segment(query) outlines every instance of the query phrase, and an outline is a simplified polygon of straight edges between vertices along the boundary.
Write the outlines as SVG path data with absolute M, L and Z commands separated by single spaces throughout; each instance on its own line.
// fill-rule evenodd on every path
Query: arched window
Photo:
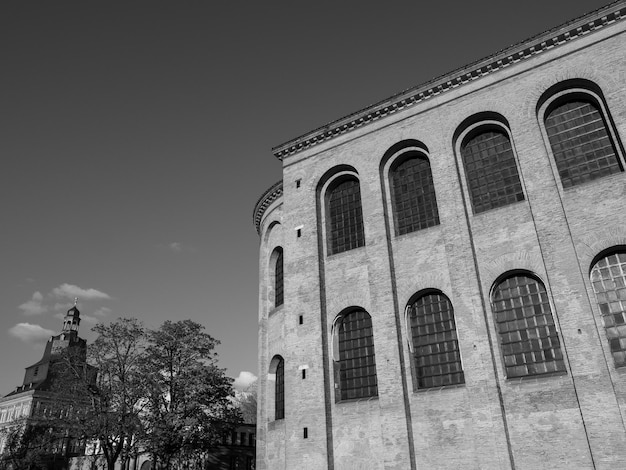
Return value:
M 518 273 L 506 277 L 496 284 L 492 294 L 492 306 L 494 313 L 502 351 L 507 378 L 537 375 L 566 370 L 558 336 L 553 316 L 545 287 L 541 281 L 526 274 Z
M 340 316 L 336 322 L 334 330 L 335 358 L 335 383 L 338 394 L 337 401 L 378 396 L 374 344 L 371 317 L 366 311 L 359 309 L 354 309 Z
M 622 172 L 622 166 L 617 155 L 617 150 L 608 130 L 607 120 L 597 100 L 590 94 L 577 92 L 563 95 L 555 100 L 546 108 L 545 119 L 545 127 L 562 185 L 566 188 L 607 175 Z
M 461 145 L 461 153 L 465 171 L 471 203 L 475 214 L 523 200 L 524 196 L 519 177 L 515 158 L 509 137 L 503 128 L 497 125 L 482 125 L 475 129 L 466 136 Z
M 600 258 L 594 265 L 591 271 L 591 280 L 602 317 L 611 352 L 616 366 L 626 366 L 626 251 L 619 251 Z
M 359 247 L 364 246 L 365 242 L 364 237 L 363 221 L 359 180 L 354 176 L 345 176 L 340 178 L 328 187 L 326 198 L 327 231 L 329 255 L 339 253 Z
M 421 152 L 413 151 L 407 151 L 392 164 L 390 171 L 391 194 L 396 233 L 400 235 L 426 228 L 439 224 L 439 218 L 431 170 L 429 161 Z
M 275 372 L 275 398 L 274 402 L 275 406 L 275 420 L 284 419 L 285 408 L 284 401 L 284 361 L 282 357 L 276 356 L 277 360 Z
M 275 307 L 281 306 L 284 302 L 284 293 L 283 270 L 283 251 L 280 247 L 276 249 L 277 255 L 275 263 L 274 278 L 275 303 Z
M 410 324 L 417 382 L 417 388 L 429 388 L 464 383 L 464 378 L 452 304 L 446 296 L 439 292 L 432 291 L 419 296 L 408 304 L 407 309 Z

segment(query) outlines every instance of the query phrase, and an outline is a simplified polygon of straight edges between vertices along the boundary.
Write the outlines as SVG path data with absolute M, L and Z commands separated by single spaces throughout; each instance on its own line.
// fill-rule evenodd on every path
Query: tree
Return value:
M 113 470 L 117 461 L 121 458 L 123 465 L 128 458 L 141 427 L 140 415 L 145 404 L 146 378 L 141 366 L 145 349 L 146 332 L 142 324 L 136 319 L 121 318 L 107 325 L 98 324 L 92 330 L 99 334 L 98 338 L 89 346 L 87 362 L 76 356 L 68 349 L 56 366 L 53 391 L 56 398 L 55 402 L 60 409 L 53 413 L 54 419 L 71 432 L 77 438 L 84 440 L 96 440 L 102 452 L 109 470 Z
M 52 450 L 63 448 L 64 434 L 62 430 L 35 423 L 28 423 L 26 419 L 21 419 L 13 422 L 11 426 L 3 428 L 1 432 L 5 442 L 0 462 L 0 470 L 42 470 L 52 467 L 54 459 L 63 460 L 62 456 Z
M 243 422 L 249 424 L 256 423 L 257 413 L 257 380 L 254 380 L 245 390 L 235 393 L 235 403 L 242 415 Z
M 199 460 L 208 449 L 219 441 L 223 433 L 230 430 L 241 421 L 240 413 L 232 404 L 232 379 L 226 376 L 224 370 L 217 367 L 217 354 L 213 351 L 219 342 L 203 331 L 203 326 L 190 320 L 176 322 L 166 321 L 158 330 L 150 332 L 143 366 L 149 377 L 146 412 L 143 417 L 144 425 L 141 444 L 153 455 L 153 462 L 159 462 L 168 470 L 175 461 L 180 463 Z

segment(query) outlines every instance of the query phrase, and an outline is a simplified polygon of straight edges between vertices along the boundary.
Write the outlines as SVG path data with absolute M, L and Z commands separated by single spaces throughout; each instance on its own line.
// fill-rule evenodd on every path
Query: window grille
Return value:
M 410 157 L 392 167 L 390 173 L 393 213 L 396 226 L 396 234 L 400 235 L 434 226 L 439 224 L 439 219 L 436 199 L 430 165 L 428 159 L 415 152 L 409 152 L 401 158 Z
M 566 188 L 607 175 L 621 172 L 622 168 L 617 156 L 616 150 L 607 130 L 606 123 L 598 107 L 590 101 L 576 99 L 562 104 L 554 109 L 546 116 L 545 125 L 557 168 L 564 188 Z
M 430 293 L 422 296 L 409 305 L 409 312 L 413 344 L 415 366 L 418 388 L 429 388 L 464 383 L 464 375 L 462 367 L 453 309 L 449 299 L 441 293 Z
M 278 362 L 276 370 L 275 393 L 275 420 L 284 419 L 284 414 L 285 410 L 284 405 L 284 361 L 281 357 Z
M 364 246 L 365 242 L 364 238 L 363 221 L 360 191 L 360 186 L 358 180 L 352 178 L 342 181 L 330 190 L 327 200 L 328 210 L 329 254 L 335 254 L 350 250 L 359 247 Z
M 566 370 L 558 336 L 546 289 L 540 281 L 526 275 L 519 274 L 508 277 L 497 285 L 493 293 L 492 302 L 503 355 L 507 378 L 537 375 Z
M 591 273 L 591 280 L 600 310 L 611 352 L 616 366 L 626 366 L 626 252 L 619 252 L 601 258 L 593 267 Z
M 371 318 L 368 313 L 362 310 L 355 310 L 343 316 L 338 327 L 338 337 L 339 359 L 338 365 L 340 396 L 340 400 L 346 400 L 378 396 L 374 344 Z
M 276 259 L 275 270 L 275 307 L 281 306 L 284 302 L 284 288 L 283 265 L 283 250 L 279 248 L 278 250 L 278 255 Z
M 472 138 L 462 146 L 461 152 L 465 169 L 471 201 L 474 213 L 478 213 L 524 200 L 524 197 L 519 177 L 516 163 L 509 138 L 503 131 L 495 130 L 489 130 L 480 133 Z

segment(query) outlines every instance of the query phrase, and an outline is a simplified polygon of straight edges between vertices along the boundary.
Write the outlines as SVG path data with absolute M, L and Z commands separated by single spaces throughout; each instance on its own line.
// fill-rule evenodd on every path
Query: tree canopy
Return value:
M 121 460 L 122 465 L 139 450 L 150 452 L 153 461 L 168 469 L 179 464 L 202 461 L 210 447 L 218 443 L 225 432 L 230 432 L 241 420 L 241 414 L 233 401 L 232 379 L 225 375 L 225 370 L 218 367 L 215 349 L 219 342 L 204 331 L 203 326 L 190 320 L 167 321 L 155 330 L 148 330 L 137 319 L 121 318 L 107 325 L 98 324 L 93 329 L 99 336 L 88 348 L 88 357 L 69 348 L 55 361 L 51 372 L 54 378 L 49 392 L 51 399 L 44 412 L 29 418 L 29 424 L 9 436 L 10 457 L 29 464 L 29 468 L 36 468 L 42 460 L 41 429 L 58 430 L 57 439 L 78 442 L 95 442 L 94 452 L 101 453 L 109 470 L 113 470 L 116 463 Z

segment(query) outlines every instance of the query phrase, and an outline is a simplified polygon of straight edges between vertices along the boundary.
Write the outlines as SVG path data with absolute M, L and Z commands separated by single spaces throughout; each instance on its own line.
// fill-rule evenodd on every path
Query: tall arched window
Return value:
M 407 151 L 396 160 L 390 167 L 391 194 L 396 234 L 400 235 L 426 228 L 439 224 L 439 217 L 430 164 L 427 157 L 420 152 L 414 151 Z
M 354 176 L 345 176 L 339 178 L 329 186 L 326 196 L 327 233 L 329 254 L 335 254 L 365 245 L 359 180 Z
M 452 304 L 444 294 L 434 291 L 421 294 L 407 306 L 412 338 L 412 342 L 417 383 L 417 388 L 429 388 L 464 383 L 464 378 Z
M 600 258 L 594 265 L 590 274 L 593 287 L 602 317 L 611 352 L 616 366 L 626 366 L 626 251 L 622 250 Z
M 545 287 L 541 281 L 526 274 L 519 273 L 510 275 L 498 282 L 492 293 L 492 306 L 494 313 L 502 351 L 507 378 L 537 375 L 566 370 L 558 336 L 553 316 Z
M 275 263 L 274 278 L 275 303 L 275 307 L 281 306 L 284 302 L 284 291 L 283 268 L 283 251 L 280 247 L 276 249 L 277 255 Z
M 616 147 L 608 131 L 607 120 L 597 100 L 591 94 L 575 92 L 566 94 L 553 101 L 546 109 L 545 120 L 545 127 L 562 185 L 566 188 L 607 175 L 622 172 L 622 166 L 617 155 Z
M 505 130 L 497 125 L 484 125 L 475 129 L 467 135 L 461 145 L 461 153 L 467 181 L 470 198 L 474 213 L 478 213 L 513 203 L 524 199 L 515 158 L 509 137 Z
M 371 317 L 365 310 L 357 309 L 341 315 L 335 323 L 334 340 L 336 349 L 335 364 L 335 382 L 338 395 L 338 401 L 378 396 L 374 343 Z
M 284 399 L 284 361 L 282 357 L 278 356 L 277 355 L 278 361 L 276 365 L 275 376 L 275 420 L 284 419 L 285 408 Z

